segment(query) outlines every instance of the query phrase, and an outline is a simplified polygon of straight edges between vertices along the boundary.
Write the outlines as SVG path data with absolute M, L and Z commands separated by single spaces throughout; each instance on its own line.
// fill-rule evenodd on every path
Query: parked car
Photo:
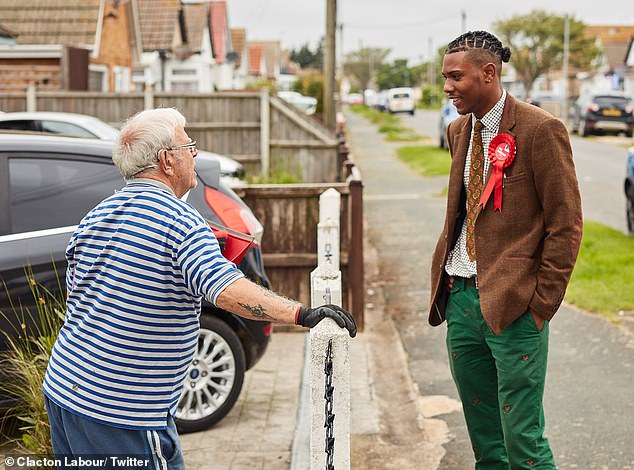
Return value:
M 364 97 L 362 94 L 358 93 L 349 93 L 351 94 L 343 95 L 342 98 L 342 104 L 356 105 L 360 105 L 364 104 Z
M 79 137 L 114 141 L 118 137 L 119 130 L 107 123 L 93 116 L 73 113 L 55 112 L 13 112 L 0 115 L 0 129 L 48 133 Z M 242 164 L 226 156 L 210 152 L 199 150 L 199 155 L 217 159 L 220 164 L 222 177 L 229 186 L 237 186 L 242 184 L 245 173 Z
M 37 300 L 33 298 L 26 269 L 31 269 L 38 284 L 55 293 L 63 292 L 66 264 L 64 253 L 69 238 L 82 217 L 99 202 L 126 184 L 111 161 L 113 141 L 20 133 L 0 132 L 0 284 L 0 313 L 0 332 L 11 333 L 16 323 L 20 324 L 19 306 L 35 313 Z M 241 390 L 245 371 L 253 366 L 264 353 L 270 340 L 271 324 L 242 318 L 203 302 L 198 356 L 206 359 L 198 363 L 192 362 L 175 418 L 180 432 L 191 432 L 206 429 L 219 421 L 231 410 Z M 203 215 L 218 234 L 221 248 L 225 240 L 219 234 L 239 232 L 248 236 L 247 241 L 253 241 L 238 266 L 248 278 L 268 288 L 269 283 L 263 267 L 260 245 L 263 229 L 253 213 L 220 178 L 219 163 L 214 159 L 196 157 L 198 185 L 183 197 Z M 12 402 L 6 397 L 0 397 L 0 408 L 6 408 Z M 0 334 L 0 351 L 6 350 L 4 335 Z
M 382 90 L 377 93 L 376 104 L 372 107 L 382 112 L 387 112 L 388 96 L 388 91 L 386 90 Z
M 313 115 L 316 111 L 317 103 L 317 99 L 309 96 L 305 96 L 298 92 L 292 91 L 279 91 L 277 94 L 278 97 L 290 104 L 304 113 L 308 115 Z
M 413 89 L 408 87 L 399 87 L 397 88 L 392 88 L 387 91 L 387 110 L 391 113 L 406 112 L 414 116 L 415 112 L 416 102 Z
M 541 93 L 535 93 L 530 95 L 526 98 L 526 102 L 534 105 L 538 107 L 543 107 L 543 103 L 553 104 L 562 103 L 562 97 L 558 95 L 547 93 Z
M 606 93 L 594 94 L 582 96 L 575 102 L 573 114 L 573 131 L 582 136 L 598 133 L 622 133 L 631 138 L 633 134 L 634 125 L 633 104 L 631 98 L 621 93 L 612 92 L 614 93 Z
M 628 232 L 630 235 L 634 235 L 634 145 L 628 149 L 628 155 L 626 167 L 626 176 L 624 184 L 624 188 L 626 199 L 626 213 Z
M 460 116 L 452 100 L 447 99 L 441 109 L 439 123 L 439 147 L 449 150 L 448 143 L 446 140 L 447 129 L 449 124 L 454 120 Z

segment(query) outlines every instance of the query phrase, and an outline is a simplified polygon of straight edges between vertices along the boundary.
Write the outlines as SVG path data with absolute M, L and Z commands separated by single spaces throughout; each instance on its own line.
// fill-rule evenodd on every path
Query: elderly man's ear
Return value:
M 164 150 L 160 150 L 158 157 L 159 167 L 164 174 L 171 176 L 174 174 L 174 170 L 173 161 L 170 153 Z

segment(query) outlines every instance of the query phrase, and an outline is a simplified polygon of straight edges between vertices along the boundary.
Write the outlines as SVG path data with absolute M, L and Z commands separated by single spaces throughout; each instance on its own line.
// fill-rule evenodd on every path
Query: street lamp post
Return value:
M 569 15 L 567 13 L 565 16 L 564 31 L 564 40 L 563 63 L 563 98 L 562 96 L 563 104 L 562 117 L 564 125 L 568 126 L 568 77 L 569 55 L 569 47 L 570 25 Z

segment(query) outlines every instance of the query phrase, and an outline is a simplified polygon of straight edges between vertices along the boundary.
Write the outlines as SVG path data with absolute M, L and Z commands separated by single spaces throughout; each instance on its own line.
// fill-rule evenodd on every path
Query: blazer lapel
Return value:
M 516 101 L 507 91 L 507 96 L 505 102 L 503 113 L 499 128 L 499 133 L 506 133 L 516 137 L 512 130 L 515 126 L 516 106 Z
M 452 160 L 451 164 L 449 181 L 451 183 L 448 188 L 447 204 L 448 224 L 448 235 L 451 236 L 454 230 L 456 220 L 456 216 L 459 212 L 460 196 L 464 186 L 464 174 L 466 158 L 471 136 L 471 113 L 451 123 L 456 126 L 455 133 L 452 124 L 450 128 L 455 137 L 450 137 L 451 145 L 451 156 Z

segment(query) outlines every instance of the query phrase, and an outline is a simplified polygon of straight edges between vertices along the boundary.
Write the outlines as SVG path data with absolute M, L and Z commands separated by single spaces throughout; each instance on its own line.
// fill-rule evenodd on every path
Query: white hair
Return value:
M 160 108 L 141 111 L 126 121 L 115 143 L 112 158 L 113 162 L 125 179 L 130 179 L 145 169 L 157 167 L 158 154 L 161 149 L 170 147 L 174 144 L 176 129 L 185 126 L 186 119 L 179 111 L 173 108 Z

